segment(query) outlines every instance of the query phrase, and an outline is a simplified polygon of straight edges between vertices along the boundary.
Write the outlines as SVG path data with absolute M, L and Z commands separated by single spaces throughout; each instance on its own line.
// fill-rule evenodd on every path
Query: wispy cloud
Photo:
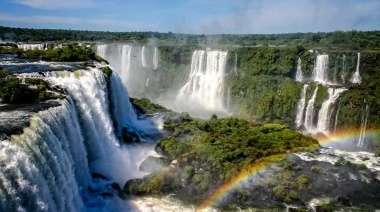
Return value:
M 120 21 L 110 19 L 98 18 L 94 18 L 88 19 L 71 17 L 51 16 L 16 16 L 5 14 L 0 14 L 0 21 L 4 21 L 24 23 L 37 24 L 57 24 L 76 25 L 80 25 L 87 24 L 105 26 L 109 27 L 110 26 L 125 28 L 133 28 L 133 30 L 142 30 L 145 25 L 136 22 Z
M 193 30 L 198 33 L 270 33 L 303 32 L 328 31 L 357 29 L 360 30 L 369 30 L 375 27 L 380 28 L 380 2 L 372 0 L 362 1 L 345 1 L 339 0 L 333 1 L 321 0 L 317 1 L 311 0 L 298 1 L 294 0 L 289 1 L 244 1 L 244 5 L 237 7 L 232 11 L 222 16 L 202 20 Z
M 92 1 L 93 0 L 14 0 L 15 3 L 24 5 L 39 9 L 61 9 L 76 8 L 80 8 L 89 7 L 94 5 Z

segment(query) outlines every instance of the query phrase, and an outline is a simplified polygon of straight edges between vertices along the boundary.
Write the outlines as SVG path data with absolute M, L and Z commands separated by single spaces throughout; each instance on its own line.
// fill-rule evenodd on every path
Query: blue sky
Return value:
M 380 0 L 132 0 L 0 0 L 0 26 L 36 28 L 72 29 L 108 31 L 150 31 L 184 33 L 209 34 L 232 33 L 245 34 L 250 33 L 254 34 L 298 32 L 321 32 L 340 30 L 380 30 Z

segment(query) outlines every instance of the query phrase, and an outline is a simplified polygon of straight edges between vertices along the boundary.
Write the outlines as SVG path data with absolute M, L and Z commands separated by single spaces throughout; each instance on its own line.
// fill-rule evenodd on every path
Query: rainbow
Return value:
M 278 162 L 286 158 L 286 154 L 282 154 L 273 156 L 261 159 L 257 161 L 252 165 L 242 171 L 238 174 L 233 177 L 228 181 L 219 187 L 213 192 L 211 196 L 210 196 L 200 204 L 199 208 L 200 210 L 205 209 L 217 204 L 217 203 L 222 201 L 228 194 L 244 182 L 250 179 L 254 178 L 267 169 L 270 165 Z
M 252 165 L 242 171 L 238 174 L 233 177 L 228 181 L 220 186 L 206 199 L 199 205 L 199 209 L 202 210 L 216 205 L 221 202 L 229 194 L 240 186 L 249 179 L 253 179 L 259 175 L 259 173 L 265 171 L 269 166 L 278 162 L 286 158 L 286 153 L 281 155 L 277 155 L 262 159 L 257 161 Z M 355 139 L 359 137 L 360 131 L 340 131 L 328 137 L 322 137 L 317 138 L 320 144 L 327 144 L 337 142 L 344 142 L 350 140 Z M 379 129 L 375 130 L 366 130 L 366 136 L 371 136 L 380 135 L 380 130 Z
M 346 142 L 358 138 L 360 134 L 360 131 L 356 130 L 349 130 L 347 131 L 337 131 L 336 133 L 332 134 L 327 137 L 315 137 L 319 142 L 321 145 L 325 144 L 341 142 Z M 380 134 L 380 130 L 378 129 L 373 129 L 369 130 L 366 130 L 365 135 L 370 137 L 377 136 Z

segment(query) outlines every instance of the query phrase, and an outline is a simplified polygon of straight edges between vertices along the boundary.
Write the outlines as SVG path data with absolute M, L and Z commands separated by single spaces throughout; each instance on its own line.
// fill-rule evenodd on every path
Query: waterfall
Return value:
M 141 139 L 145 140 L 149 140 L 150 136 L 148 135 L 155 135 L 159 134 L 157 127 L 152 124 L 149 120 L 138 119 L 133 107 L 129 99 L 128 93 L 126 89 L 123 85 L 121 80 L 117 74 L 113 73 L 110 80 L 111 88 L 111 100 L 113 104 L 113 110 L 112 108 L 113 117 L 117 118 L 117 122 L 118 126 L 116 128 L 116 135 L 120 136 L 123 127 L 127 127 L 128 131 L 135 132 L 139 135 Z
M 144 45 L 141 49 L 141 57 L 140 55 L 141 61 L 141 66 L 143 67 L 147 67 L 147 64 L 145 54 L 146 54 L 145 51 L 145 47 Z
M 304 122 L 305 111 L 306 97 L 307 90 L 309 85 L 304 83 L 301 95 L 301 98 L 298 103 L 297 108 L 296 118 L 295 123 L 297 128 L 299 128 Z
M 96 54 L 98 55 L 104 59 L 106 58 L 107 46 L 108 45 L 103 44 L 98 46 L 97 45 Z
M 314 105 L 316 98 L 318 90 L 318 85 L 316 85 L 316 87 L 311 98 L 308 103 L 306 109 L 305 116 L 305 120 L 304 125 L 306 129 L 307 132 L 312 132 L 310 131 L 314 130 L 314 124 L 315 112 Z
M 369 113 L 369 104 L 366 103 L 366 100 L 364 100 L 365 106 L 363 106 L 361 119 L 360 134 L 359 134 L 357 146 L 360 147 L 364 147 L 365 143 L 366 133 L 368 119 Z
M 302 82 L 303 80 L 303 75 L 301 67 L 302 67 L 301 64 L 302 66 L 301 62 L 301 58 L 298 58 L 297 65 L 296 73 L 296 77 L 295 81 Z
M 159 52 L 157 47 L 154 48 L 153 61 L 153 70 L 156 70 L 158 68 L 159 64 L 159 59 L 160 55 L 159 57 Z
M 74 107 L 66 101 L 59 107 L 55 107 L 39 113 L 31 118 L 30 126 L 24 130 L 22 135 L 12 137 L 10 142 L 4 141 L 0 143 L 0 163 L 1 167 L 0 172 L 0 211 L 83 211 L 84 205 L 81 196 L 82 189 L 87 189 L 90 179 L 89 170 L 87 163 L 86 151 L 84 147 L 78 119 Z
M 194 103 L 199 105 L 207 110 L 218 110 L 223 111 L 224 109 L 223 98 L 225 69 L 227 57 L 227 51 L 213 50 L 198 50 L 193 53 L 192 59 L 190 75 L 187 82 L 180 90 L 177 96 L 177 100 L 182 101 L 190 101 Z
M 357 56 L 357 61 L 356 70 L 353 75 L 351 79 L 350 80 L 351 83 L 354 83 L 361 84 L 362 80 L 362 79 L 359 72 L 360 66 L 360 53 L 358 53 Z
M 329 56 L 326 54 L 319 54 L 321 55 L 317 55 L 316 62 L 316 64 L 313 72 L 314 80 L 315 81 L 323 84 L 327 84 L 328 82 L 329 61 Z
M 158 47 L 145 46 L 141 46 L 129 44 L 103 44 L 97 46 L 97 54 L 107 60 L 113 68 L 120 76 L 124 85 L 128 90 L 131 96 L 135 97 L 139 97 L 146 96 L 146 79 L 150 78 L 151 82 L 154 83 L 155 74 L 151 70 L 159 68 L 159 61 L 160 55 Z
M 337 99 L 339 98 L 340 94 L 346 90 L 348 90 L 344 88 L 328 88 L 328 99 L 324 101 L 322 105 L 318 115 L 317 130 L 319 132 L 321 132 L 327 135 L 330 133 L 330 129 L 332 128 L 334 123 L 331 121 L 335 120 L 333 118 L 334 112 L 336 112 L 335 108 Z
M 37 49 L 38 50 L 45 50 L 45 44 L 20 44 L 19 43 L 18 48 L 25 50 L 23 51 L 29 50 L 33 50 Z
M 347 60 L 345 55 L 343 54 L 342 60 L 342 64 L 341 79 L 343 84 L 344 84 L 346 79 L 345 77 L 347 69 Z
M 123 45 L 121 49 L 121 66 L 120 75 L 122 79 L 125 84 L 128 84 L 130 78 L 131 66 L 131 65 L 132 45 Z
M 0 141 L 0 211 L 67 211 L 106 210 L 115 211 L 126 210 L 126 202 L 118 201 L 118 197 L 108 198 L 101 197 L 103 192 L 112 192 L 111 183 L 116 182 L 122 185 L 130 178 L 139 178 L 146 174 L 139 171 L 138 167 L 142 160 L 153 150 L 153 146 L 148 148 L 145 144 L 142 148 L 122 147 L 115 135 L 115 130 L 109 110 L 117 120 L 117 127 L 127 126 L 130 130 L 147 135 L 150 130 L 157 130 L 153 124 L 147 120 L 138 119 L 129 100 L 129 96 L 118 75 L 113 73 L 110 80 L 111 84 L 110 93 L 108 93 L 107 84 L 104 74 L 96 67 L 89 70 L 46 72 L 46 79 L 52 87 L 60 87 L 67 91 L 67 99 L 58 101 L 62 104 L 40 112 L 30 117 L 30 126 L 24 130 L 23 134 L 12 137 L 10 141 Z M 113 181 L 95 179 L 91 178 L 91 173 L 98 173 Z

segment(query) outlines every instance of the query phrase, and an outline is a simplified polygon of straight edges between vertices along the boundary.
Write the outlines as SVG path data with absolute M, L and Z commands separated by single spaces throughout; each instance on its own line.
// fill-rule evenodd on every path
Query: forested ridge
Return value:
M 4 41 L 25 42 L 65 41 L 96 41 L 117 42 L 136 41 L 142 43 L 146 43 L 153 38 L 159 40 L 161 45 L 187 45 L 203 47 L 216 47 L 225 48 L 249 46 L 294 46 L 301 45 L 307 47 L 330 47 L 334 49 L 340 48 L 356 50 L 363 49 L 380 49 L 380 31 L 358 31 L 354 30 L 350 31 L 321 32 L 313 33 L 295 33 L 273 34 L 237 34 L 201 35 L 177 33 L 167 32 L 169 33 L 153 32 L 108 32 L 80 30 L 48 29 L 39 29 L 15 28 L 0 26 L 0 39 Z

